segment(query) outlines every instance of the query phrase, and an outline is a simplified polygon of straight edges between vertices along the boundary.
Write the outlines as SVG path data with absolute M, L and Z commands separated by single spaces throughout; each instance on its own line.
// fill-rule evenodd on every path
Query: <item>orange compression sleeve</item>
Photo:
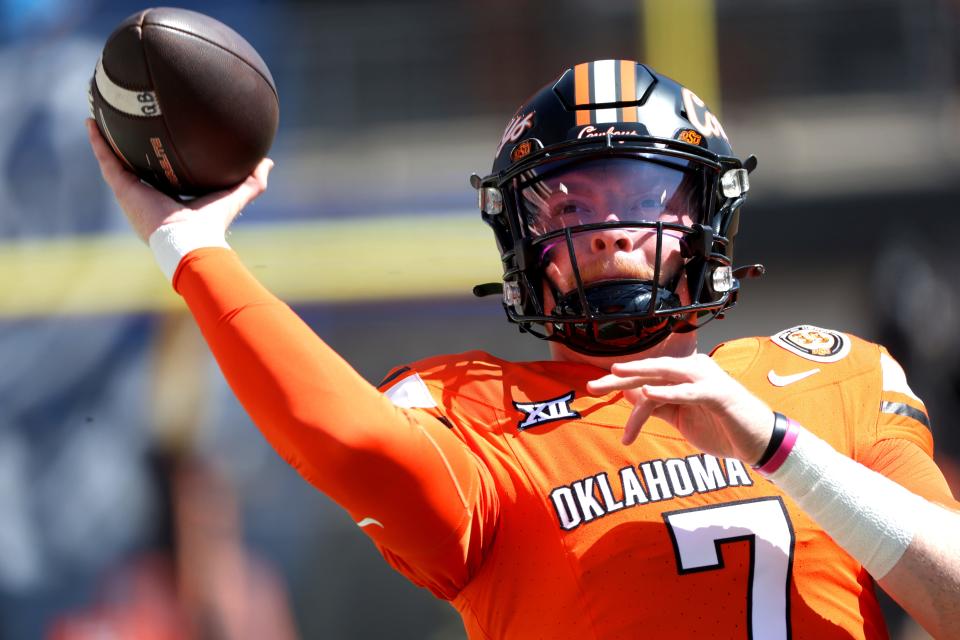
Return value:
M 397 408 L 324 343 L 291 309 L 259 284 L 230 249 L 209 248 L 193 251 L 181 261 L 174 278 L 174 287 L 185 299 L 231 388 L 269 442 L 303 477 L 345 508 L 391 559 L 398 557 L 407 576 L 444 597 L 453 598 L 480 562 L 483 548 L 492 536 L 498 507 L 489 472 L 448 427 L 422 410 Z

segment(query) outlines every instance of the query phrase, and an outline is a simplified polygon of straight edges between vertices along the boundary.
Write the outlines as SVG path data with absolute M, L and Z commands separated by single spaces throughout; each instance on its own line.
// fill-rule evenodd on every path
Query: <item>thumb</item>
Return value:
M 244 181 L 230 189 L 211 193 L 196 199 L 189 204 L 190 208 L 196 210 L 209 210 L 216 207 L 216 213 L 223 218 L 225 228 L 227 228 L 241 211 L 264 192 L 267 190 L 269 174 L 275 164 L 272 159 L 264 158 Z

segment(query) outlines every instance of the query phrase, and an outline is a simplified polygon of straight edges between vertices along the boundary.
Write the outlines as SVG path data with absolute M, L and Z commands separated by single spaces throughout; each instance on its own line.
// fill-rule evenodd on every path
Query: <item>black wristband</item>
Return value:
M 759 460 L 751 466 L 758 468 L 766 464 L 774 455 L 782 443 L 788 431 L 789 421 L 784 415 L 774 411 L 774 425 L 770 440 L 764 452 Z

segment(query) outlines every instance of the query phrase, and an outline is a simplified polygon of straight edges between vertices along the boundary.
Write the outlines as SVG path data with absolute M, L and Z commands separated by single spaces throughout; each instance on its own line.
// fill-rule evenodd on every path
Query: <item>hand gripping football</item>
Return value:
M 256 50 L 236 32 L 209 16 L 182 9 L 150 8 L 126 18 L 108 38 L 90 84 L 90 107 L 100 131 L 118 157 L 142 179 L 168 194 L 193 196 L 233 186 L 245 179 L 268 152 L 277 129 L 279 113 L 278 96 L 270 71 Z

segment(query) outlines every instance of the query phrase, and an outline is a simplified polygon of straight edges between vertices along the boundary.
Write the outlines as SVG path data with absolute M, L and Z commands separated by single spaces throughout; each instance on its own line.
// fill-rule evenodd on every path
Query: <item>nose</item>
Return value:
M 634 242 L 629 233 L 624 229 L 618 229 L 605 229 L 594 232 L 591 237 L 590 244 L 591 251 L 595 254 L 620 251 L 628 252 L 634 250 Z

